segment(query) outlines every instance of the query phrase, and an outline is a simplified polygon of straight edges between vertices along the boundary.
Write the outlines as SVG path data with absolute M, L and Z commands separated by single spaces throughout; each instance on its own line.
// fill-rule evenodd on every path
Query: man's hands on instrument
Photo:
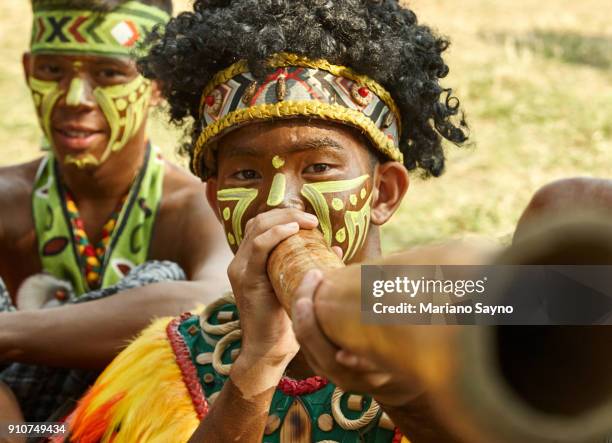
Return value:
M 236 254 L 228 269 L 228 273 L 240 315 L 243 334 L 241 353 L 239 360 L 243 364 L 265 361 L 270 365 L 284 369 L 298 351 L 299 347 L 294 335 L 289 317 L 280 304 L 275 294 L 266 271 L 266 264 L 271 251 L 281 242 L 302 229 L 315 229 L 319 222 L 315 216 L 296 209 L 285 208 L 272 210 L 258 215 L 247 222 L 244 237 Z
M 391 372 L 383 368 L 365 356 L 353 354 L 350 350 L 340 349 L 330 342 L 319 327 L 314 308 L 314 296 L 319 285 L 324 279 L 323 273 L 318 270 L 313 270 L 306 274 L 297 291 L 292 313 L 294 331 L 303 353 L 312 369 L 318 374 L 326 376 L 345 391 L 369 394 L 383 405 L 393 407 L 402 406 L 418 397 L 422 392 L 420 385 L 416 380 L 412 381 L 406 374 L 399 374 Z

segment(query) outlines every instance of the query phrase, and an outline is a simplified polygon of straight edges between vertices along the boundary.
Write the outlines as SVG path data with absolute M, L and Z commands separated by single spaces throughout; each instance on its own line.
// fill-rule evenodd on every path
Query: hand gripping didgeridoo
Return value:
M 450 326 L 407 326 L 362 324 L 361 320 L 360 266 L 344 267 L 340 259 L 326 244 L 318 231 L 301 231 L 282 243 L 273 251 L 268 262 L 268 273 L 280 302 L 290 313 L 295 291 L 309 269 L 320 268 L 326 276 L 315 297 L 315 309 L 320 326 L 328 338 L 339 347 L 370 357 L 390 370 L 416 377 L 425 387 L 440 421 L 461 441 L 468 443 L 607 443 L 612 435 L 612 339 L 611 326 L 602 329 L 553 327 L 545 328 Z M 509 264 L 530 264 L 534 257 L 567 255 L 587 245 L 591 254 L 612 258 L 612 228 L 599 220 L 566 223 L 536 234 L 518 247 L 513 247 L 501 254 Z M 469 253 L 469 247 L 436 247 L 408 251 L 379 260 L 376 264 L 467 264 L 455 261 Z M 567 367 L 559 364 L 559 355 L 566 348 Z M 527 349 L 535 341 L 548 352 Z M 555 372 L 554 382 L 547 380 L 546 372 Z M 525 355 L 536 355 L 529 361 L 525 361 Z

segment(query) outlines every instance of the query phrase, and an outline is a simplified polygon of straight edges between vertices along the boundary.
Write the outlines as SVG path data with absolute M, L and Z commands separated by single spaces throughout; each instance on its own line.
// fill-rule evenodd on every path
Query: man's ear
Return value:
M 32 68 L 31 61 L 32 63 L 32 57 L 31 53 L 27 52 L 25 52 L 22 56 L 22 63 L 25 80 L 27 85 L 29 85 L 29 78 L 31 74 Z
M 398 208 L 409 186 L 409 179 L 408 174 L 405 168 L 400 162 L 390 161 L 377 165 L 375 176 L 374 191 L 371 213 L 371 222 L 375 225 L 382 225 L 387 222 Z
M 149 104 L 150 107 L 157 107 L 162 101 L 161 89 L 159 83 L 155 80 L 151 82 L 151 98 Z
M 206 182 L 206 197 L 209 204 L 218 220 L 222 223 L 221 214 L 219 210 L 217 196 L 217 182 L 216 178 L 209 178 Z

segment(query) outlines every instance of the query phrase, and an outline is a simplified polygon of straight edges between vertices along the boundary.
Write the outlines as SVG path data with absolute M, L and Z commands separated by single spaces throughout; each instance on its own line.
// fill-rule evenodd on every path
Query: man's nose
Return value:
M 303 200 L 301 197 L 301 184 L 298 180 L 293 180 L 285 174 L 278 172 L 273 178 L 270 189 L 268 193 L 266 204 L 269 208 L 295 208 L 304 211 L 305 207 Z
M 71 107 L 90 107 L 94 105 L 94 99 L 91 86 L 85 78 L 77 75 L 70 80 L 65 97 L 65 105 Z

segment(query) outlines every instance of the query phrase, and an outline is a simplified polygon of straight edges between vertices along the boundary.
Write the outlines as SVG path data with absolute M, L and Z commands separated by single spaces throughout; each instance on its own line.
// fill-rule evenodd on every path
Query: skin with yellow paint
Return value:
M 302 190 L 302 194 L 312 205 L 319 219 L 324 236 L 328 244 L 332 245 L 332 234 L 333 228 L 330 215 L 330 210 L 326 196 L 342 194 L 344 199 L 348 199 L 346 193 L 365 184 L 370 179 L 369 175 L 364 175 L 354 179 L 337 181 L 322 182 L 314 184 L 305 184 Z M 350 261 L 363 244 L 369 226 L 370 200 L 369 198 L 358 211 L 345 211 L 344 216 L 344 225 L 336 228 L 336 232 L 333 238 L 343 247 L 343 261 Z M 339 197 L 331 197 L 331 208 L 336 211 L 342 211 L 346 206 L 346 201 Z M 356 195 L 351 193 L 348 198 L 352 205 L 357 205 Z M 347 240 L 346 246 L 343 244 Z
M 319 220 L 324 237 L 328 244 L 332 245 L 332 231 L 333 231 L 329 199 L 331 198 L 331 208 L 337 212 L 342 211 L 345 207 L 345 200 L 348 200 L 346 193 L 357 187 L 361 186 L 370 178 L 367 174 L 348 180 L 341 180 L 327 181 L 309 184 L 305 184 L 302 189 L 301 193 L 313 208 Z M 338 194 L 343 195 L 343 199 L 338 196 L 333 196 Z
M 74 165 L 78 168 L 97 167 L 106 161 L 111 153 L 121 150 L 142 132 L 152 95 L 151 82 L 139 75 L 134 62 L 126 58 L 95 56 L 40 55 L 27 55 L 24 62 L 33 99 L 41 127 L 50 146 L 64 165 Z
M 333 198 L 332 201 L 332 208 L 336 210 L 337 211 L 344 209 L 344 203 L 341 199 L 337 198 Z
M 84 96 L 85 92 L 85 86 L 83 81 L 80 77 L 75 77 L 71 82 L 66 98 L 66 104 L 69 106 L 77 106 L 85 102 Z
M 91 154 L 81 157 L 68 155 L 65 161 L 68 164 L 74 163 L 78 167 L 95 166 L 104 162 L 112 152 L 116 152 L 122 149 L 133 136 L 137 133 L 141 126 L 148 108 L 151 95 L 150 81 L 139 75 L 130 83 L 107 87 L 97 87 L 93 92 L 96 101 L 102 110 L 110 127 L 111 132 L 108 144 L 101 157 L 97 158 Z
M 243 237 L 243 218 L 245 213 L 251 204 L 256 198 L 258 194 L 258 189 L 241 188 L 228 188 L 217 191 L 217 200 L 220 202 L 236 202 L 231 219 L 231 224 L 225 223 L 225 228 L 228 235 L 228 242 L 232 248 L 240 245 Z
M 267 205 L 271 207 L 275 207 L 281 204 L 285 197 L 286 179 L 285 175 L 281 173 L 277 173 L 274 177 L 270 190 L 267 202 Z
M 228 243 L 232 246 L 236 245 L 236 241 L 234 236 L 231 232 L 227 234 Z
M 353 131 L 342 126 L 337 132 L 336 125 L 309 121 L 307 126 L 299 132 L 299 136 L 292 137 L 291 123 L 287 123 L 281 136 L 272 133 L 258 142 L 258 132 L 249 130 L 255 125 L 236 130 L 248 134 L 234 140 L 231 132 L 219 141 L 217 156 L 218 165 L 217 176 L 211 179 L 210 183 L 223 192 L 233 189 L 243 189 L 258 190 L 258 195 L 247 205 L 242 205 L 243 213 L 238 215 L 232 210 L 231 221 L 225 220 L 224 224 L 226 231 L 235 237 L 236 245 L 229 244 L 235 252 L 243 238 L 238 233 L 239 226 L 243 230 L 248 220 L 259 213 L 275 208 L 291 207 L 315 214 L 319 221 L 319 228 L 328 244 L 341 247 L 345 261 L 359 260 L 370 228 L 371 195 L 373 184 L 373 164 L 366 147 L 367 141 L 360 145 L 354 140 L 361 140 L 358 132 L 354 139 L 343 134 L 348 131 L 353 138 Z M 227 207 L 227 195 L 217 194 L 217 202 L 223 216 L 223 208 Z M 282 160 L 282 173 L 278 170 Z M 365 198 L 358 199 L 363 193 Z
M 337 242 L 339 243 L 343 243 L 345 241 L 346 237 L 346 229 L 344 228 L 340 228 L 336 233 L 335 237 Z
M 343 260 L 346 261 L 350 261 L 361 248 L 365 240 L 370 221 L 371 203 L 371 195 L 360 210 L 354 211 L 346 211 L 344 219 L 345 219 L 347 243 Z
M 279 169 L 283 167 L 285 163 L 285 160 L 279 156 L 277 155 L 272 158 L 272 164 L 275 169 Z
M 34 77 L 29 77 L 28 82 L 36 109 L 40 124 L 43 131 L 48 140 L 52 140 L 51 123 L 51 116 L 56 103 L 63 94 L 59 87 L 59 82 L 55 81 L 46 81 L 38 79 Z

